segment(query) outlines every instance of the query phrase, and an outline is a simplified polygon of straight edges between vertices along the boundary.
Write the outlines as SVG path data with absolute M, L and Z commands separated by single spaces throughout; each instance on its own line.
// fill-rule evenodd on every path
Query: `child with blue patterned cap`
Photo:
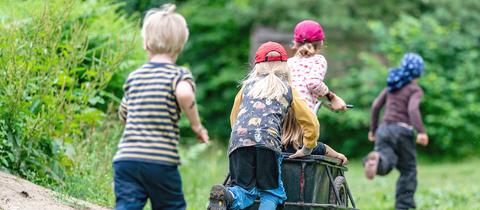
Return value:
M 421 56 L 415 53 L 406 53 L 402 59 L 400 67 L 394 68 L 389 71 L 387 82 L 387 86 L 374 101 L 372 105 L 371 124 L 368 139 L 375 142 L 374 151 L 370 152 L 366 158 L 364 164 L 365 174 L 368 179 L 373 179 L 376 174 L 383 176 L 388 174 L 393 168 L 397 168 L 400 172 L 400 176 L 397 182 L 395 209 L 412 209 L 416 207 L 414 199 L 414 195 L 417 185 L 416 154 L 416 150 L 414 130 L 417 130 L 416 143 L 424 146 L 428 145 L 428 138 L 421 117 L 419 106 L 421 99 L 423 95 L 423 91 L 417 83 L 417 79 L 423 75 L 424 69 L 424 62 Z M 382 123 L 378 127 L 378 119 L 380 111 L 383 106 L 385 107 Z

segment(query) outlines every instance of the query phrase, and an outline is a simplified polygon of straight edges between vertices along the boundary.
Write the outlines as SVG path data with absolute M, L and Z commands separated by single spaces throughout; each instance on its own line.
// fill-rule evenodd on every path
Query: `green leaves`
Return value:
M 380 66 L 366 62 L 361 72 L 368 72 L 381 71 L 384 76 L 388 66 L 397 66 L 404 52 L 417 52 L 423 56 L 426 62 L 425 76 L 420 79 L 420 84 L 426 92 L 421 105 L 422 112 L 427 130 L 430 135 L 431 143 L 427 149 L 430 154 L 448 154 L 452 156 L 459 156 L 472 155 L 479 151 L 480 147 L 475 139 L 480 139 L 480 132 L 476 128 L 479 114 L 474 110 L 478 110 L 479 95 L 478 88 L 480 83 L 477 79 L 480 75 L 474 66 L 480 65 L 478 50 L 479 44 L 476 36 L 470 36 L 464 32 L 462 26 L 457 24 L 454 17 L 451 17 L 450 22 L 439 22 L 437 16 L 427 13 L 418 18 L 405 15 L 400 16 L 399 20 L 389 26 L 379 21 L 372 21 L 368 24 L 378 42 L 373 45 L 377 53 L 388 59 L 390 65 Z M 370 82 L 376 81 L 377 87 L 384 87 L 384 77 L 369 77 Z M 368 94 L 361 96 L 357 89 L 355 89 L 356 98 L 361 100 L 366 97 L 373 101 L 375 95 Z M 354 81 L 344 80 L 348 82 L 349 89 L 356 87 Z
M 89 1 L 85 2 L 58 0 L 44 2 L 32 1 L 11 1 L 7 3 L 0 3 L 0 10 L 3 16 L 0 28 L 0 47 L 1 51 L 0 64 L 0 144 L 0 166 L 21 176 L 47 184 L 62 184 L 61 179 L 75 164 L 72 159 L 72 144 L 78 144 L 91 136 L 93 130 L 105 116 L 101 108 L 106 105 L 104 96 L 100 94 L 117 70 L 124 68 L 132 69 L 132 62 L 119 66 L 127 58 L 138 40 L 135 36 L 137 32 L 135 23 L 116 13 L 117 6 L 103 1 Z

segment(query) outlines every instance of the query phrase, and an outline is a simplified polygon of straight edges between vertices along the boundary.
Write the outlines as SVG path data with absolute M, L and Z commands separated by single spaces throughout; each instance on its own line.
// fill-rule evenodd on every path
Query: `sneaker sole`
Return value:
M 223 186 L 219 185 L 214 185 L 211 189 L 210 196 L 209 200 L 210 200 L 207 210 L 226 210 L 227 208 L 225 196 L 225 189 Z

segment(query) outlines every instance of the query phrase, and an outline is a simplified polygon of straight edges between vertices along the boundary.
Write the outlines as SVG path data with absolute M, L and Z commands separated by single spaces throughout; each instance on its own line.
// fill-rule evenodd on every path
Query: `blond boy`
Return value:
M 144 48 L 148 53 L 149 61 L 138 69 L 130 73 L 124 85 L 124 94 L 119 111 L 119 116 L 126 125 L 113 162 L 116 203 L 116 209 L 142 209 L 149 198 L 153 209 L 172 210 L 185 209 L 186 205 L 182 191 L 181 178 L 177 167 L 180 162 L 177 147 L 180 138 L 178 123 L 180 116 L 180 110 L 184 111 L 190 123 L 200 142 L 207 143 L 209 138 L 206 130 L 200 122 L 195 101 L 193 77 L 189 71 L 175 64 L 176 60 L 188 38 L 189 33 L 185 19 L 179 14 L 175 12 L 175 5 L 167 4 L 160 9 L 153 9 L 147 12 L 143 22 L 142 33 L 144 41 Z

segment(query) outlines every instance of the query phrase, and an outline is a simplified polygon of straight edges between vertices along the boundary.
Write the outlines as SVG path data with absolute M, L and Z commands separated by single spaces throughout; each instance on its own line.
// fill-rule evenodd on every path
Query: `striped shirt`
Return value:
M 126 124 L 121 140 L 118 146 L 118 150 L 114 158 L 114 162 L 121 161 L 137 161 L 173 165 L 178 165 L 180 162 L 177 147 L 179 140 L 179 130 L 178 123 L 180 116 L 180 110 L 175 97 L 174 91 L 179 81 L 184 80 L 188 80 L 193 85 L 193 79 L 191 74 L 188 70 L 173 64 L 157 63 L 149 62 L 133 72 L 130 73 L 124 85 L 124 95 L 119 110 L 119 116 Z

